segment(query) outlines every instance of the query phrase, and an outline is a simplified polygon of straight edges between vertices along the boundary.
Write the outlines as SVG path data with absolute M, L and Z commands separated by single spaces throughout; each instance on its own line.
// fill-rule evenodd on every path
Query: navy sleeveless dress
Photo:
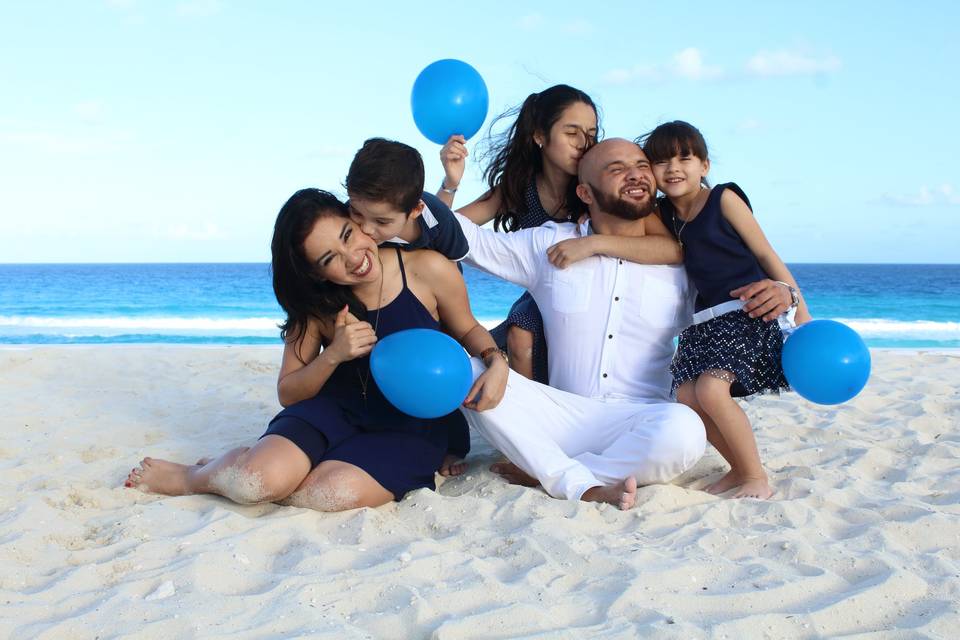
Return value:
M 533 334 L 533 368 L 534 380 L 543 384 L 548 384 L 547 357 L 547 349 L 542 318 L 539 309 L 529 292 L 525 292 L 512 306 L 505 321 L 490 331 L 500 349 L 506 349 L 507 332 L 511 326 L 516 326 Z M 555 220 L 547 212 L 542 204 L 534 180 L 528 187 L 525 193 L 525 209 L 517 213 L 517 229 L 533 228 Z
M 280 435 L 292 441 L 308 456 L 313 467 L 326 460 L 339 460 L 359 467 L 368 473 L 399 500 L 409 491 L 425 487 L 435 489 L 434 475 L 447 452 L 463 457 L 469 451 L 469 434 L 465 419 L 459 410 L 438 419 L 420 419 L 400 412 L 383 395 L 370 373 L 368 356 L 340 363 L 316 397 L 288 406 L 273 419 L 264 435 Z M 396 249 L 403 281 L 402 290 L 394 300 L 377 310 L 369 310 L 369 322 L 376 325 L 378 340 L 401 330 L 416 328 L 439 329 L 439 325 L 408 287 L 401 252 Z M 361 393 L 366 383 L 366 397 Z
M 689 327 L 681 333 L 677 351 L 671 365 L 674 392 L 684 382 L 696 380 L 704 372 L 731 382 L 731 396 L 742 397 L 762 393 L 772 393 L 789 388 L 780 363 L 784 338 L 778 321 L 765 321 L 761 318 L 751 318 L 743 310 L 736 310 Z M 671 202 L 666 197 L 658 200 L 659 212 L 665 225 L 683 244 L 685 270 L 698 291 L 695 306 L 697 312 L 731 300 L 730 291 L 742 286 L 768 277 L 745 242 L 723 216 L 720 202 L 723 191 L 729 189 L 751 206 L 746 195 L 735 183 L 725 183 L 713 187 L 701 211 L 686 223 L 679 219 Z

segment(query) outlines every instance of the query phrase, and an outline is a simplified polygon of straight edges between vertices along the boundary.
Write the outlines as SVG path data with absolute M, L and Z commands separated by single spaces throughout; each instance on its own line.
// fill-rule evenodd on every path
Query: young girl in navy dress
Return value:
M 480 226 L 492 220 L 497 230 L 513 231 L 535 227 L 551 222 L 576 222 L 586 208 L 576 195 L 578 163 L 583 153 L 597 141 L 599 126 L 597 109 L 592 99 L 582 91 L 562 83 L 529 95 L 518 109 L 508 111 L 497 118 L 493 124 L 516 113 L 516 119 L 502 136 L 494 139 L 489 151 L 492 158 L 483 175 L 490 189 L 478 199 L 457 211 Z M 525 293 L 512 307 L 505 322 L 491 332 L 499 344 L 508 350 L 511 367 L 521 375 L 547 384 L 547 351 L 540 311 L 529 294 Z M 565 268 L 578 261 L 600 253 L 638 262 L 647 262 L 640 246 L 630 238 L 594 234 L 586 237 L 566 240 L 550 248 L 547 255 L 556 267 Z M 464 171 L 467 152 L 463 136 L 452 136 L 440 151 L 445 177 L 437 194 L 450 207 Z M 645 221 L 647 234 L 670 235 L 659 220 L 651 217 Z
M 706 143 L 700 132 L 687 122 L 675 121 L 657 127 L 643 138 L 644 151 L 652 163 L 658 187 L 665 196 L 658 201 L 661 219 L 678 241 L 684 253 L 684 266 L 698 291 L 694 324 L 683 331 L 671 369 L 674 377 L 673 388 L 679 401 L 693 408 L 703 418 L 709 440 L 732 467 L 729 473 L 706 489 L 715 495 L 739 487 L 735 497 L 769 498 L 773 493 L 762 465 L 749 420 L 734 398 L 789 388 L 780 364 L 784 330 L 792 327 L 791 315 L 798 324 L 811 319 L 792 274 L 770 245 L 754 217 L 747 196 L 734 182 L 709 187 L 706 179 L 710 166 Z M 789 290 L 794 304 L 784 315 L 743 311 L 747 284 L 768 278 Z

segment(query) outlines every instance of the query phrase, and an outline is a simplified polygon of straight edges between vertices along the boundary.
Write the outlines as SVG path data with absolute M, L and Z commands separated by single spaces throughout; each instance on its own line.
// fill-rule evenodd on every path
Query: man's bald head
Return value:
M 595 226 L 611 216 L 623 220 L 634 221 L 642 219 L 653 211 L 655 204 L 656 185 L 650 164 L 641 148 L 636 143 L 620 138 L 612 138 L 600 142 L 586 152 L 579 162 L 577 195 L 587 206 Z
M 580 183 L 595 183 L 601 171 L 613 160 L 622 156 L 625 151 L 628 157 L 634 155 L 638 152 L 642 157 L 643 151 L 636 143 L 622 138 L 608 138 L 589 148 L 580 160 L 578 167 L 578 179 Z

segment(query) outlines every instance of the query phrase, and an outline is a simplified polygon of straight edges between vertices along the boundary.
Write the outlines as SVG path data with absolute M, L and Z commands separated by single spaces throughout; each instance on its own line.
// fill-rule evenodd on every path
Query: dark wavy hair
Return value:
M 529 95 L 519 107 L 508 110 L 495 118 L 488 131 L 488 149 L 483 155 L 489 162 L 483 176 L 489 187 L 487 198 L 492 197 L 493 190 L 499 188 L 502 201 L 494 219 L 494 228 L 512 231 L 519 227 L 518 213 L 526 208 L 525 199 L 526 190 L 543 168 L 542 150 L 534 143 L 534 133 L 539 132 L 548 137 L 550 130 L 569 105 L 579 102 L 589 105 L 597 116 L 599 129 L 599 113 L 593 100 L 584 92 L 564 84 L 560 84 Z M 587 209 L 576 195 L 577 179 L 571 178 L 560 209 L 570 213 L 572 219 Z M 503 120 L 516 116 L 512 125 L 503 133 L 494 135 L 494 128 Z M 596 143 L 595 139 L 588 144 Z
M 645 154 L 651 163 L 668 160 L 675 156 L 694 156 L 705 162 L 709 159 L 706 141 L 700 131 L 692 125 L 684 121 L 677 120 L 661 124 L 651 131 L 637 138 L 635 142 L 642 147 Z M 706 187 L 710 186 L 705 176 L 700 182 Z
M 367 312 L 366 307 L 355 295 L 350 287 L 323 280 L 304 254 L 304 242 L 318 220 L 325 217 L 349 218 L 348 207 L 329 192 L 314 188 L 307 188 L 295 192 L 282 207 L 276 220 L 271 246 L 272 257 L 271 268 L 274 293 L 279 304 L 286 314 L 286 320 L 279 325 L 282 339 L 299 343 L 305 334 L 309 318 L 328 318 L 336 315 L 346 304 L 355 317 L 365 319 Z

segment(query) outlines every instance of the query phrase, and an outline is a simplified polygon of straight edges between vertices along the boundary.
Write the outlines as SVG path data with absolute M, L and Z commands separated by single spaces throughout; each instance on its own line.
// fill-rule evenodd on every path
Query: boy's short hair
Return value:
M 348 194 L 377 202 L 387 202 L 408 214 L 417 206 L 423 192 L 424 182 L 424 166 L 422 158 L 418 151 L 409 145 L 382 138 L 372 138 L 366 140 L 351 162 L 345 184 Z

